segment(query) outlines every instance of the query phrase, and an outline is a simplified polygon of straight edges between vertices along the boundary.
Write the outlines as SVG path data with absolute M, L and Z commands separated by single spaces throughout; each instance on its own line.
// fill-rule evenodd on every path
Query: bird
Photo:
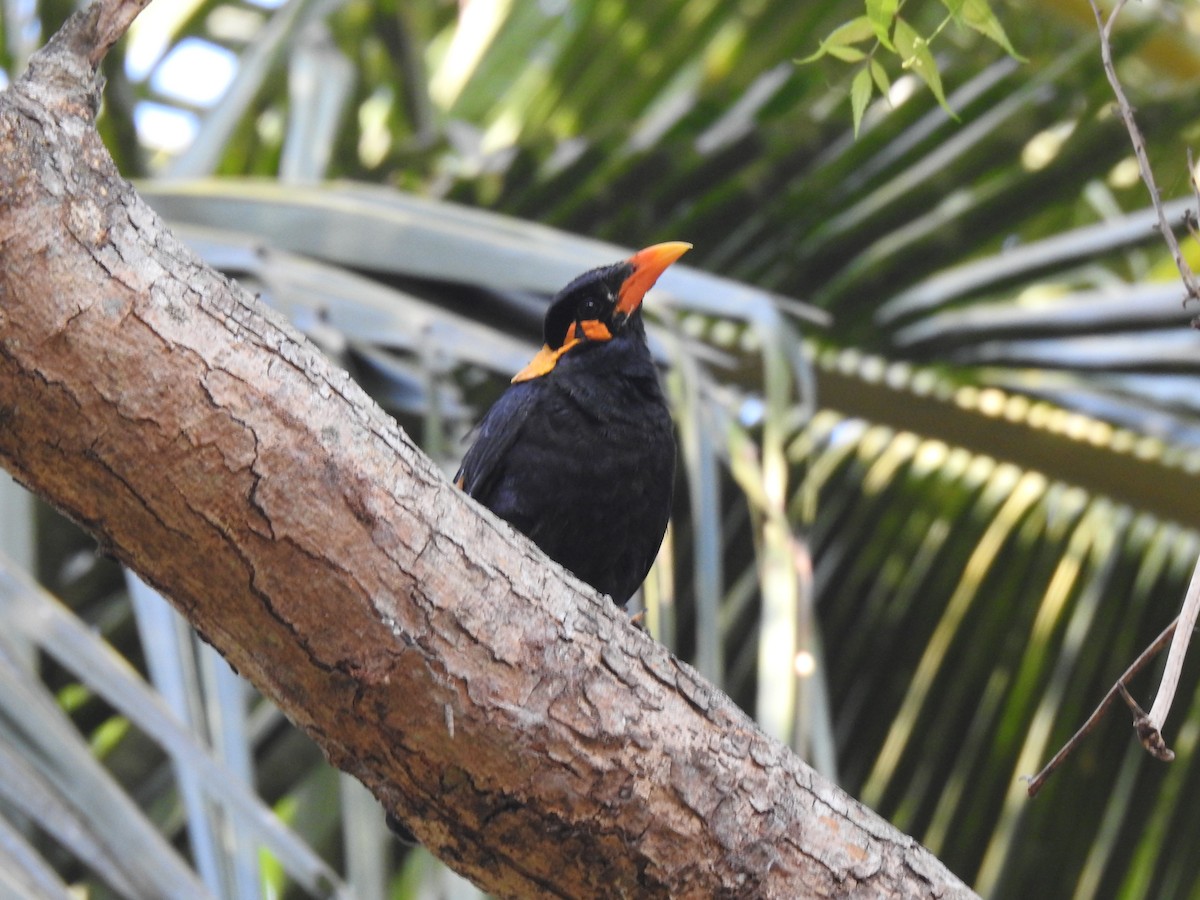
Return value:
M 623 608 L 643 582 L 664 538 L 672 503 L 676 450 L 670 413 L 647 342 L 641 306 L 645 295 L 666 269 L 693 246 L 675 241 L 649 246 L 621 262 L 593 269 L 575 278 L 553 297 L 544 319 L 543 346 L 483 417 L 454 481 L 470 496 L 531 539 L 546 555 Z
M 662 542 L 671 510 L 676 450 L 670 414 L 647 343 L 641 308 L 647 290 L 692 244 L 669 242 L 647 247 L 622 262 L 590 270 L 571 281 L 552 299 L 543 323 L 543 346 L 484 416 L 455 476 L 456 486 L 533 540 L 548 556 L 622 607 L 642 584 Z M 386 825 L 403 845 L 416 845 L 416 835 L 390 811 Z

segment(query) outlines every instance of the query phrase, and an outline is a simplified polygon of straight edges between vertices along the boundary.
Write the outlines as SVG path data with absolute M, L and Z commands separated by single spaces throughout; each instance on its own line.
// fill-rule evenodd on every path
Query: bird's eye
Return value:
M 579 318 L 582 320 L 595 320 L 600 318 L 601 312 L 601 304 L 595 298 L 587 297 L 581 303 L 579 309 Z

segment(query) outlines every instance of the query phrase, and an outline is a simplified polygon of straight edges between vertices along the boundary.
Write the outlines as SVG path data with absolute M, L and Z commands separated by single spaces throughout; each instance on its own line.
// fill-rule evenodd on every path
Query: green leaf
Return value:
M 870 66 L 863 66 L 855 76 L 852 82 L 850 95 L 852 107 L 854 134 L 857 139 L 865 111 L 872 95 L 873 84 Z
M 918 34 L 913 27 L 901 18 L 897 18 L 894 33 L 895 44 L 902 59 L 903 66 L 915 72 L 930 89 L 939 103 L 952 118 L 958 118 L 947 104 L 938 68 L 925 38 Z
M 887 98 L 890 93 L 891 85 L 890 79 L 882 64 L 878 62 L 875 58 L 869 59 L 869 70 L 872 78 L 876 86 L 883 97 Z
M 866 58 L 866 54 L 861 50 L 855 47 L 838 46 L 828 48 L 829 55 L 846 62 L 858 62 Z
M 986 0 L 948 0 L 947 5 L 956 21 L 982 34 L 1000 46 L 1013 58 L 1023 62 L 1027 60 L 1017 52 L 1011 43 L 1005 31 Z M 951 7 L 951 3 L 961 9 L 959 14 Z
M 846 51 L 853 45 L 877 36 L 874 26 L 866 16 L 861 16 L 844 23 L 835 29 L 822 41 L 817 51 L 809 56 L 799 60 L 800 65 L 810 63 L 828 54 L 850 61 L 858 61 L 866 55 L 861 51 L 851 51 L 851 53 L 858 52 L 858 57 L 849 60 Z
M 894 53 L 895 48 L 890 38 L 890 33 L 899 9 L 899 0 L 866 0 L 866 7 L 867 17 L 871 22 L 875 35 L 882 45 Z

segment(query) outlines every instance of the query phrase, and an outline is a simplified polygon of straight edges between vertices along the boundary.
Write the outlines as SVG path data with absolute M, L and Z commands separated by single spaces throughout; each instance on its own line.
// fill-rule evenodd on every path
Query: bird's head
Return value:
M 579 346 L 611 341 L 623 335 L 632 323 L 640 321 L 638 314 L 645 294 L 668 267 L 693 246 L 683 242 L 666 242 L 643 249 L 623 262 L 589 271 L 575 279 L 555 296 L 544 320 L 544 346 L 527 366 L 512 378 L 513 384 L 549 374 L 564 354 Z

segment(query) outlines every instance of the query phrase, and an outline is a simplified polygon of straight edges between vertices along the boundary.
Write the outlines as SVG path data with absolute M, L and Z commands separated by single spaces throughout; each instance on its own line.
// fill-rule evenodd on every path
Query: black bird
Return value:
M 648 247 L 623 262 L 590 271 L 576 278 L 555 296 L 544 320 L 544 346 L 486 414 L 454 480 L 468 494 L 531 538 L 549 556 L 623 607 L 643 581 L 660 546 L 670 514 L 676 451 L 670 417 L 647 344 L 640 306 L 645 294 L 668 266 L 690 249 L 691 244 L 672 242 Z M 402 843 L 416 844 L 413 833 L 389 812 L 386 823 Z
M 592 270 L 576 278 L 555 296 L 544 320 L 544 346 L 482 419 L 475 442 L 464 458 L 455 480 L 465 492 L 531 538 L 551 558 L 623 607 L 642 583 L 661 544 L 671 509 L 676 447 L 670 417 L 646 341 L 641 305 L 644 296 L 666 268 L 690 248 L 691 244 L 672 242 L 648 247 L 623 262 Z

